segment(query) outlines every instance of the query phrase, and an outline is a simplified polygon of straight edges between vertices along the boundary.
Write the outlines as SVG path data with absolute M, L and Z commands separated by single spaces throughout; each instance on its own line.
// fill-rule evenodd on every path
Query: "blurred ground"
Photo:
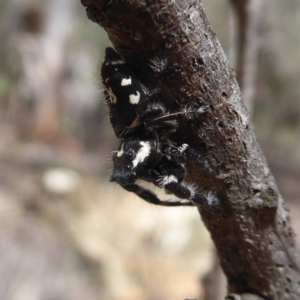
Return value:
M 21 158 L 18 151 L 3 154 L 0 163 L 1 168 L 0 187 L 0 254 L 2 258 L 0 266 L 1 277 L 6 279 L 0 282 L 0 294 L 5 296 L 1 299 L 101 299 L 182 299 L 186 297 L 195 298 L 199 293 L 199 276 L 208 270 L 211 258 L 208 234 L 201 225 L 197 211 L 189 208 L 180 210 L 169 208 L 157 208 L 143 202 L 132 195 L 124 192 L 117 186 L 106 182 L 106 178 L 101 178 L 101 168 L 97 174 L 91 174 L 77 168 L 76 176 L 70 172 L 70 168 L 47 166 L 47 159 L 41 155 L 32 157 L 29 153 L 25 158 L 23 149 Z M 62 190 L 60 183 L 62 179 L 70 190 Z M 78 161 L 84 160 L 79 155 Z M 57 175 L 60 180 L 56 181 Z
M 9 2 L 2 0 L 0 4 L 0 39 L 0 52 L 2 59 L 0 63 L 0 171 L 0 290 L 1 300 L 74 300 L 78 299 L 143 300 L 157 300 L 194 298 L 201 299 L 200 278 L 211 268 L 213 257 L 213 247 L 195 209 L 158 208 L 150 205 L 123 191 L 118 186 L 108 182 L 111 165 L 109 152 L 116 148 L 117 144 L 108 123 L 97 75 L 98 66 L 108 41 L 98 26 L 87 20 L 84 9 L 78 1 L 66 0 L 62 1 L 14 0 Z M 260 142 L 283 195 L 291 209 L 295 232 L 299 231 L 300 133 L 300 66 L 299 3 L 295 0 L 287 2 L 276 0 L 264 7 L 264 15 L 261 33 L 261 47 L 257 85 L 257 94 L 253 117 Z M 230 59 L 235 56 L 229 37 L 232 14 L 226 1 L 204 1 L 214 27 Z

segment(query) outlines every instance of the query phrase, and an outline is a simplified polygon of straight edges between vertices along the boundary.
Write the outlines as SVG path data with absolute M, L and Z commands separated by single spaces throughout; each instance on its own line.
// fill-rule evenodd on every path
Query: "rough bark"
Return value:
M 233 299 L 244 298 L 250 294 L 253 299 L 300 299 L 300 277 L 298 263 L 298 253 L 295 247 L 293 233 L 290 224 L 289 215 L 283 205 L 283 200 L 279 193 L 257 141 L 238 87 L 234 72 L 229 66 L 220 44 L 211 28 L 200 0 L 117 0 L 113 1 L 97 0 L 82 0 L 83 5 L 87 7 L 87 14 L 90 19 L 103 27 L 107 32 L 117 51 L 127 59 L 141 65 L 146 64 L 155 55 L 163 54 L 168 57 L 169 63 L 174 69 L 169 81 L 164 88 L 175 104 L 182 105 L 192 102 L 208 105 L 213 109 L 205 118 L 199 118 L 188 124 L 182 122 L 180 132 L 185 138 L 185 142 L 198 151 L 201 158 L 201 163 L 194 162 L 187 165 L 188 175 L 197 185 L 199 189 L 214 192 L 220 201 L 217 205 L 213 204 L 199 207 L 202 219 L 210 232 L 217 249 L 220 262 L 228 281 L 228 292 L 236 294 Z
M 261 16 L 260 12 L 262 5 L 262 0 L 230 0 L 234 10 L 235 28 L 231 28 L 234 40 L 232 47 L 237 48 L 232 51 L 236 53 L 235 62 L 235 67 L 237 71 L 237 80 L 239 84 L 244 102 L 250 115 L 252 115 L 254 103 L 256 83 L 257 59 L 259 48 L 259 27 Z M 203 281 L 203 286 L 205 293 L 204 300 L 214 300 L 223 299 L 223 288 L 225 287 L 225 283 L 223 279 L 223 273 L 220 267 L 215 266 L 206 276 Z

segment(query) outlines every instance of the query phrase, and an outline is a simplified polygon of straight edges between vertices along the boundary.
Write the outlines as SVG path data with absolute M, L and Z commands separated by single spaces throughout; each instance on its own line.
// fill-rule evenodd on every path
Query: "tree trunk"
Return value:
M 190 146 L 198 151 L 202 163 L 194 162 L 187 164 L 188 178 L 196 183 L 199 189 L 215 193 L 219 201 L 199 207 L 202 219 L 210 232 L 217 249 L 220 262 L 228 281 L 228 291 L 235 294 L 228 299 L 243 299 L 252 294 L 251 299 L 294 299 L 300 299 L 300 277 L 298 263 L 298 253 L 295 248 L 294 235 L 290 225 L 289 215 L 283 205 L 283 200 L 277 189 L 274 179 L 270 172 L 264 157 L 258 144 L 233 71 L 229 66 L 223 51 L 212 29 L 200 0 L 117 0 L 113 1 L 95 0 L 82 0 L 83 5 L 87 7 L 88 17 L 106 30 L 117 51 L 126 59 L 141 67 L 149 64 L 149 60 L 155 56 L 168 58 L 168 64 L 173 71 L 168 75 L 168 81 L 163 87 L 171 100 L 182 106 L 191 102 L 210 106 L 211 112 L 204 117 L 199 118 L 188 124 L 183 121 L 179 129 Z

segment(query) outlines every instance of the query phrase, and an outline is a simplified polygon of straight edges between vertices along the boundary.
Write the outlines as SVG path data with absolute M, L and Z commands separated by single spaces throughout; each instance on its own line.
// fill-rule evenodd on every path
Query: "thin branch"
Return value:
M 172 0 L 117 0 L 113 1 L 95 0 L 81 0 L 87 8 L 88 17 L 103 26 L 118 52 L 126 59 L 131 61 L 140 67 L 140 76 L 145 75 L 143 69 L 155 55 L 167 56 L 171 72 L 163 87 L 171 106 L 182 106 L 191 102 L 211 106 L 211 112 L 204 118 L 200 118 L 191 122 L 182 122 L 178 134 L 182 142 L 187 143 L 199 153 L 199 160 L 187 162 L 187 181 L 193 181 L 200 190 L 214 193 L 219 200 L 218 204 L 211 203 L 199 208 L 203 221 L 210 232 L 217 249 L 221 265 L 227 278 L 229 292 L 241 295 L 247 293 L 271 300 L 300 299 L 299 282 L 298 253 L 295 248 L 294 237 L 287 211 L 255 137 L 252 125 L 241 96 L 233 71 L 229 66 L 220 44 L 211 28 L 201 1 L 197 0 L 176 1 Z

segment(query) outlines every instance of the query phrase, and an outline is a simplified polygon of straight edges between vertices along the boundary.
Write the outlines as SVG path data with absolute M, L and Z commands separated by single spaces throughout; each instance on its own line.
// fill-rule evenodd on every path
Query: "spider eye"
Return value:
M 125 155 L 127 159 L 132 160 L 134 159 L 136 155 L 134 151 L 131 149 L 125 154 Z

